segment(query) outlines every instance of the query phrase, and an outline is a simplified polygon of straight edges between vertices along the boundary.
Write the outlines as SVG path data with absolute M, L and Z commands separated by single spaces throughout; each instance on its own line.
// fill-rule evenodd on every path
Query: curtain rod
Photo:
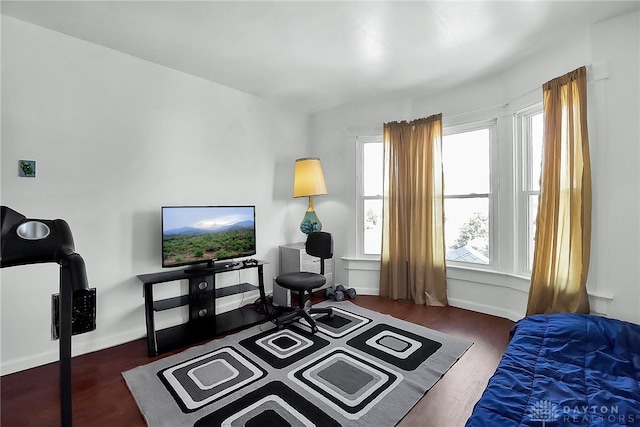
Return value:
M 603 79 L 608 78 L 608 65 L 606 61 L 600 61 L 595 64 L 584 65 L 588 72 L 587 77 L 587 82 L 590 83 L 599 80 Z M 543 83 L 537 87 L 519 95 L 514 99 L 518 99 L 528 95 L 534 92 L 542 90 Z M 509 105 L 513 102 L 510 102 L 505 105 Z
M 606 61 L 602 61 L 596 64 L 590 64 L 585 66 L 588 72 L 588 83 L 607 78 L 608 76 L 608 65 Z M 478 109 L 455 113 L 453 114 L 447 114 L 443 113 L 443 119 L 453 118 L 460 116 L 477 113 L 490 110 L 502 108 L 506 108 L 513 104 L 513 101 L 508 102 Z M 540 85 L 513 98 L 515 100 L 522 98 L 538 91 L 542 91 L 542 83 Z
M 442 116 L 443 120 L 460 116 L 477 113 L 485 111 L 508 107 L 509 103 L 502 103 L 495 105 L 481 108 L 452 114 L 447 114 L 443 113 Z
M 608 78 L 609 74 L 607 61 L 603 60 L 593 64 L 585 65 L 588 71 L 588 83 Z M 513 104 L 514 100 L 509 102 L 503 103 L 487 107 L 466 111 L 449 114 L 442 113 L 442 121 L 461 116 L 497 109 L 502 108 L 506 108 Z M 374 126 L 370 127 L 358 127 L 348 128 L 349 133 L 355 136 L 360 136 L 378 134 L 382 133 L 382 126 Z M 540 85 L 513 98 L 515 100 L 522 98 L 534 92 L 542 90 L 542 82 Z

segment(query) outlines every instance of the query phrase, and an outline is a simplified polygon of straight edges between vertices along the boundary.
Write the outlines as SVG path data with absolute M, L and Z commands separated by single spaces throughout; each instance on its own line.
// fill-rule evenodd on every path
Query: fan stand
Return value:
M 72 392 L 71 369 L 71 358 L 72 348 L 71 344 L 72 330 L 72 320 L 73 292 L 69 267 L 65 265 L 61 265 L 60 272 L 60 312 L 59 359 L 60 368 L 59 372 L 60 392 L 60 400 L 61 422 L 62 427 L 72 427 Z

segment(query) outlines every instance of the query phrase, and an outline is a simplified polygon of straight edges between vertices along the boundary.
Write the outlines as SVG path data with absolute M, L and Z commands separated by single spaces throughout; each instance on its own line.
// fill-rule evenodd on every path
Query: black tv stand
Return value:
M 225 261 L 216 261 L 213 266 L 214 270 L 222 270 L 237 267 L 241 265 L 243 263 L 232 260 L 227 260 Z
M 145 310 L 148 351 L 150 357 L 173 349 L 209 339 L 229 331 L 260 323 L 266 320 L 269 312 L 264 288 L 263 267 L 267 262 L 246 263 L 229 261 L 220 265 L 216 262 L 212 267 L 164 271 L 156 273 L 142 274 L 137 276 L 144 286 Z M 247 306 L 219 314 L 216 313 L 216 300 L 228 296 L 255 290 L 259 291 L 262 308 L 262 314 Z M 240 283 L 235 285 L 216 288 L 216 274 L 251 268 L 257 268 L 258 286 L 247 283 Z M 185 323 L 159 330 L 155 330 L 155 312 L 188 306 L 190 319 Z M 153 285 L 161 283 L 183 280 L 189 280 L 189 291 L 187 295 L 158 300 L 153 299 Z
M 245 262 L 229 260 L 223 261 L 208 262 L 206 265 L 202 264 L 193 266 L 188 268 L 184 270 L 184 273 L 189 274 L 199 274 L 201 275 L 214 273 L 218 271 L 223 271 L 244 265 L 247 266 L 252 266 L 247 264 L 246 260 Z M 258 260 L 251 260 L 257 267 Z
M 183 270 L 184 273 L 190 275 L 206 275 L 215 272 L 215 267 L 211 266 L 213 267 L 208 267 L 188 268 Z

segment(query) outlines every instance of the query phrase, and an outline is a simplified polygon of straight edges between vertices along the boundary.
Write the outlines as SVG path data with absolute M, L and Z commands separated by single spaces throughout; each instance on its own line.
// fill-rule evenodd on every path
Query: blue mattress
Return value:
M 640 325 L 591 315 L 567 314 L 529 316 L 517 322 L 513 329 L 510 343 L 487 387 L 474 409 L 466 425 L 471 427 L 480 426 L 640 426 Z

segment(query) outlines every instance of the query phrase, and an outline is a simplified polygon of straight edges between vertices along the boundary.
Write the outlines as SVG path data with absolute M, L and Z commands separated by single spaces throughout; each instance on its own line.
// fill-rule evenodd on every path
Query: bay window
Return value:
M 446 260 L 449 266 L 486 269 L 524 276 L 530 275 L 533 256 L 538 197 L 539 193 L 543 134 L 542 105 L 538 104 L 509 115 L 505 110 L 498 118 L 443 127 L 442 155 L 444 179 L 444 201 Z M 380 256 L 382 228 L 383 182 L 383 143 L 380 135 L 372 137 L 357 137 L 357 251 L 359 256 L 375 259 Z M 502 139 L 498 145 L 498 133 Z M 500 179 L 504 185 L 500 191 Z

